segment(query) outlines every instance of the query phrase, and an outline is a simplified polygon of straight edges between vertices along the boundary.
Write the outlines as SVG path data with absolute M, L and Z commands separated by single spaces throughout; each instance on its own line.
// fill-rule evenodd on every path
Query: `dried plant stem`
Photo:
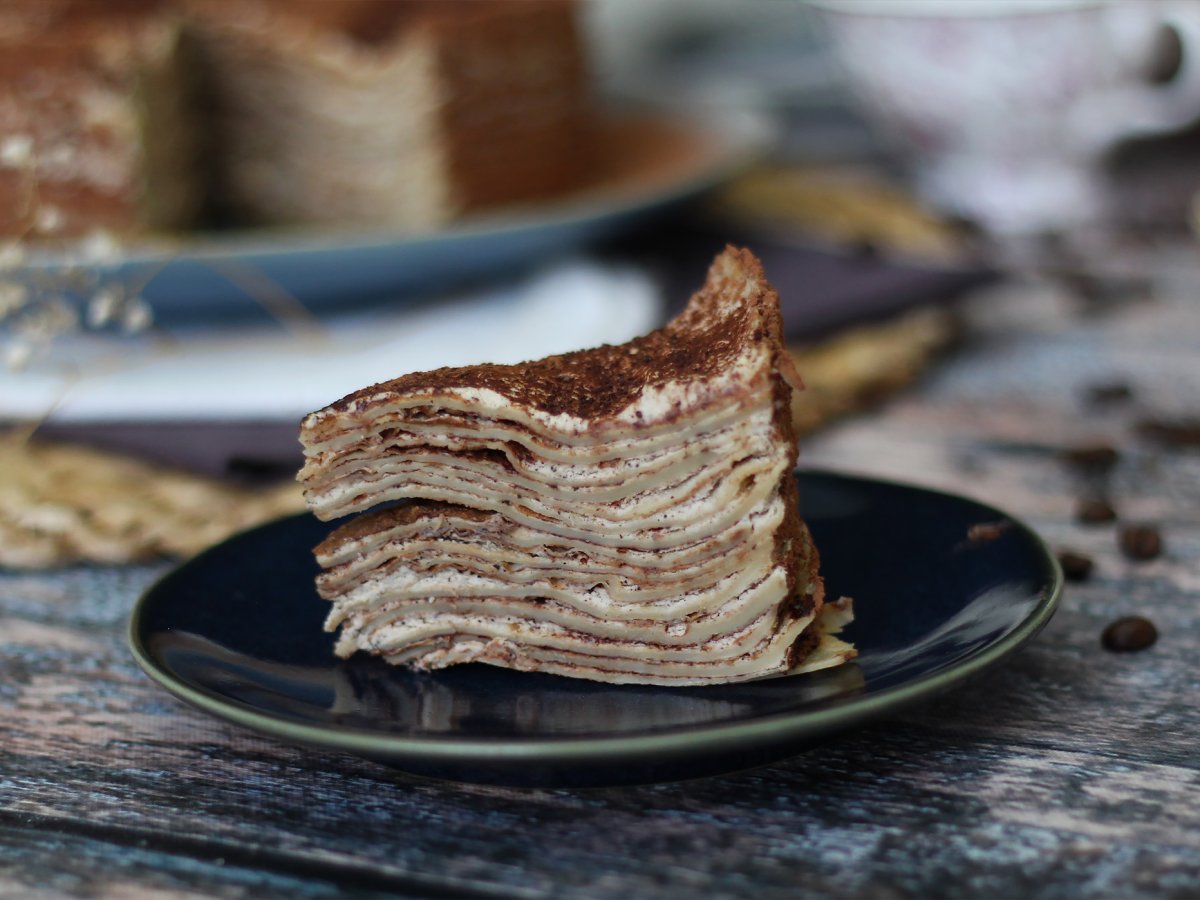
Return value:
M 250 264 L 232 260 L 206 260 L 206 264 L 248 295 L 285 328 L 298 336 L 311 340 L 325 340 L 328 336 L 325 328 L 318 318 L 278 283 Z

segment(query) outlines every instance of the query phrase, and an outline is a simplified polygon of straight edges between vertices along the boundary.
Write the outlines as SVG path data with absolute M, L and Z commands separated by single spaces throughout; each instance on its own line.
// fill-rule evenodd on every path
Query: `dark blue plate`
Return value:
M 327 604 L 314 594 L 315 565 L 310 550 L 331 527 L 306 515 L 283 519 L 233 537 L 174 570 L 148 591 L 135 608 L 130 627 L 131 648 L 141 667 L 169 691 L 205 711 L 282 739 L 348 751 L 422 775 L 463 781 L 531 785 L 594 785 L 673 780 L 736 770 L 779 759 L 835 731 L 868 721 L 949 688 L 1008 655 L 1037 633 L 1053 613 L 1063 586 L 1058 564 L 1034 532 L 1005 514 L 971 500 L 910 486 L 826 473 L 799 472 L 801 505 L 821 554 L 828 594 L 854 596 L 857 620 L 844 634 L 861 653 L 855 663 L 824 672 L 752 683 L 696 688 L 621 687 L 471 664 L 429 674 L 413 673 L 361 655 L 345 662 L 332 655 L 333 636 L 321 630 Z

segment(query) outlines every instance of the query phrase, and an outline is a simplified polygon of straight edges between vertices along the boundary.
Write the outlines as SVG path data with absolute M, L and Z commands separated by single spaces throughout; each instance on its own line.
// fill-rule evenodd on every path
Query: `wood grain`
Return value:
M 52 574 L 0 574 L 0 894 L 15 896 L 122 896 L 320 897 L 345 895 L 560 897 L 1195 897 L 1200 885 L 1200 450 L 1159 447 L 1137 435 L 1133 424 L 1148 413 L 1200 412 L 1200 304 L 1186 291 L 1160 293 L 1090 316 L 1072 296 L 1026 285 L 979 299 L 964 352 L 882 413 L 851 421 L 808 442 L 805 462 L 914 481 L 971 494 L 1028 520 L 1052 542 L 1094 555 L 1098 566 L 1088 583 L 1068 586 L 1060 613 L 1038 639 L 1009 663 L 948 696 L 769 768 L 690 783 L 589 791 L 514 790 L 427 782 L 346 756 L 285 745 L 209 718 L 174 700 L 139 673 L 124 646 L 129 607 L 162 567 L 80 568 Z M 1072 520 L 1078 494 L 1104 486 L 1124 519 L 1153 520 L 1163 528 L 1168 552 L 1153 563 L 1130 563 L 1117 550 L 1114 525 L 1086 526 Z M 1100 648 L 1100 631 L 1114 617 L 1133 613 L 1151 617 L 1161 636 L 1149 651 L 1118 655 Z M 1122 459 L 1099 487 L 1061 460 L 1060 447 L 1101 439 L 1114 443 Z M 1137 392 L 1132 404 L 1096 411 L 1080 400 L 1086 383 L 1117 375 Z

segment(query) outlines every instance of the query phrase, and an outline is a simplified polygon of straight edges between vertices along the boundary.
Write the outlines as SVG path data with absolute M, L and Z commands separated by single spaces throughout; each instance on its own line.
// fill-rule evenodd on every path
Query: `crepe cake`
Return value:
M 341 657 L 361 650 L 422 671 L 470 662 L 612 682 L 695 685 L 749 680 L 834 666 L 854 656 L 853 648 L 833 635 L 852 617 L 848 601 L 825 602 L 816 549 L 798 513 L 791 394 L 801 384 L 782 343 L 778 298 L 752 253 L 730 247 L 717 257 L 703 286 L 681 314 L 663 328 L 618 347 L 608 345 L 516 365 L 478 365 L 416 373 L 360 390 L 305 418 L 300 428 L 306 461 L 299 475 L 311 511 L 325 521 L 356 514 L 316 547 L 318 593 L 332 604 L 325 628 L 341 631 L 334 647 Z
M 465 214 L 501 206 L 542 201 L 580 187 L 590 167 L 591 132 L 587 81 L 576 5 L 568 0 L 345 0 L 335 3 L 312 0 L 242 0 L 234 17 L 225 0 L 190 0 L 220 152 L 215 164 L 215 191 L 237 221 L 254 223 L 361 224 L 416 232 L 436 229 Z

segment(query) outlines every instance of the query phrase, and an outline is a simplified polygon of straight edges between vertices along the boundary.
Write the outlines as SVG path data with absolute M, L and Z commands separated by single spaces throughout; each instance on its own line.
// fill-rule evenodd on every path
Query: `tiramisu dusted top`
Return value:
M 472 661 L 609 681 L 686 685 L 750 679 L 835 665 L 854 652 L 831 635 L 850 615 L 846 604 L 824 604 L 816 552 L 797 513 L 790 400 L 798 380 L 783 345 L 777 297 L 750 252 L 729 248 L 715 260 L 705 284 L 678 317 L 660 330 L 617 347 L 606 346 L 512 366 L 486 365 L 419 372 L 357 392 L 304 419 L 300 436 L 307 456 L 300 477 L 313 513 L 328 520 L 394 501 L 410 502 L 350 519 L 317 548 L 320 593 L 333 604 L 327 627 L 341 629 L 337 652 L 369 651 L 394 662 L 425 669 Z

